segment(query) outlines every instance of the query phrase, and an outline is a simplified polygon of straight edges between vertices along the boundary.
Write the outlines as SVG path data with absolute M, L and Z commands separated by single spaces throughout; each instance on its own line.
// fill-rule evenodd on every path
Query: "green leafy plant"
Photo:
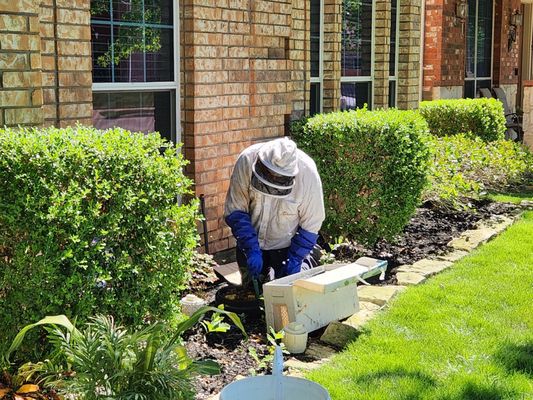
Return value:
M 249 369 L 250 374 L 255 376 L 259 372 L 263 371 L 268 370 L 272 363 L 274 359 L 275 351 L 276 346 L 280 346 L 281 349 L 284 354 L 289 354 L 285 347 L 284 343 L 282 341 L 284 334 L 283 330 L 276 332 L 271 326 L 267 335 L 267 341 L 269 344 L 267 348 L 267 353 L 263 355 L 259 355 L 259 354 L 255 348 L 251 346 L 248 347 L 248 353 L 253 360 L 254 360 L 256 364 L 256 368 Z
M 0 348 L 28 321 L 36 320 L 43 315 L 63 313 L 81 323 L 96 312 L 115 315 L 125 324 L 136 326 L 152 321 L 171 321 L 179 312 L 179 290 L 185 285 L 198 238 L 196 226 L 198 205 L 196 201 L 179 203 L 178 198 L 190 195 L 192 182 L 182 173 L 186 163 L 175 147 L 156 134 L 145 135 L 120 129 L 102 131 L 88 127 L 79 126 L 63 129 L 0 129 L 0 310 Z
M 521 184 L 532 177 L 533 171 L 533 154 L 523 146 L 503 139 L 486 143 L 479 138 L 461 134 L 432 139 L 433 159 L 430 170 L 430 182 L 424 194 L 424 199 L 452 208 L 466 208 L 471 198 L 476 198 L 489 191 L 502 191 Z
M 220 372 L 218 364 L 210 360 L 194 360 L 189 357 L 181 339 L 183 333 L 198 323 L 207 312 L 226 315 L 245 333 L 244 328 L 236 314 L 212 307 L 203 307 L 172 330 L 170 338 L 163 323 L 152 324 L 142 329 L 131 332 L 116 323 L 112 317 L 100 315 L 94 317 L 80 330 L 63 330 L 58 328 L 48 329 L 48 339 L 55 349 L 50 359 L 40 363 L 26 365 L 26 371 L 40 378 L 39 384 L 56 390 L 61 394 L 72 396 L 86 400 L 112 399 L 117 400 L 175 400 L 190 399 L 194 397 L 190 379 L 197 374 L 215 374 Z
M 419 202 L 421 193 L 427 182 L 428 161 L 430 156 L 427 124 L 416 111 L 387 110 L 371 111 L 360 109 L 354 111 L 323 114 L 311 117 L 303 127 L 295 123 L 292 133 L 300 148 L 312 157 L 316 164 L 322 180 L 326 211 L 326 219 L 321 229 L 328 239 L 342 235 L 362 243 L 373 243 L 382 238 L 394 238 L 405 226 Z
M 202 326 L 203 326 L 207 333 L 226 332 L 230 329 L 230 325 L 224 322 L 224 316 L 218 313 L 213 313 L 210 320 L 205 320 L 201 321 Z M 223 309 L 223 306 L 219 306 L 218 309 Z
M 453 135 L 463 133 L 471 137 L 478 137 L 485 141 L 491 141 L 503 139 L 506 129 L 506 122 L 502 103 L 496 99 L 481 98 L 477 99 L 455 99 L 428 101 L 421 102 L 419 110 L 420 114 L 424 117 L 428 124 L 430 132 L 434 135 L 439 136 Z

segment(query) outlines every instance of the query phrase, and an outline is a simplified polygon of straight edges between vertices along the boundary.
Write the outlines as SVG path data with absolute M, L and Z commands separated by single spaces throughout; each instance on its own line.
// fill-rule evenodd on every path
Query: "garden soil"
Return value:
M 475 211 L 458 212 L 437 208 L 428 203 L 419 208 L 395 243 L 380 240 L 374 247 L 367 247 L 353 242 L 336 246 L 332 253 L 337 261 L 346 262 L 353 261 L 362 256 L 388 260 L 388 270 L 384 281 L 380 281 L 377 276 L 368 280 L 372 284 L 396 283 L 395 272 L 400 265 L 413 263 L 421 259 L 446 253 L 448 242 L 466 230 L 475 229 L 478 223 L 501 215 L 508 216 L 519 212 L 520 206 L 485 201 L 474 204 Z M 263 313 L 255 316 L 240 315 L 249 336 L 248 340 L 244 340 L 242 333 L 234 326 L 227 333 L 207 333 L 200 324 L 185 337 L 187 350 L 193 359 L 215 359 L 221 366 L 221 374 L 196 378 L 194 383 L 197 393 L 196 400 L 204 400 L 220 392 L 222 388 L 240 376 L 247 376 L 268 372 L 271 346 L 268 341 Z M 199 274 L 194 287 L 199 295 L 214 303 L 216 292 L 228 284 L 213 280 L 207 286 L 205 274 Z M 319 342 L 323 329 L 310 333 L 310 342 Z M 304 357 L 297 354 L 295 358 L 306 361 Z

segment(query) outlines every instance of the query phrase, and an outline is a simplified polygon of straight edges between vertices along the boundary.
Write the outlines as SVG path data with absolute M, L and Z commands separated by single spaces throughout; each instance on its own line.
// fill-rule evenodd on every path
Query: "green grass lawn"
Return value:
M 533 191 L 521 191 L 523 192 L 509 193 L 502 193 L 504 194 L 496 193 L 489 194 L 485 196 L 494 201 L 503 202 L 515 203 L 519 203 L 523 200 L 533 200 Z
M 410 288 L 395 300 L 389 309 L 368 324 L 368 331 L 363 334 L 344 351 L 336 356 L 325 366 L 308 374 L 309 378 L 325 386 L 334 400 L 436 399 L 451 400 L 533 399 L 533 212 L 527 212 L 522 219 L 494 240 L 483 246 L 445 272 L 436 276 L 419 286 Z

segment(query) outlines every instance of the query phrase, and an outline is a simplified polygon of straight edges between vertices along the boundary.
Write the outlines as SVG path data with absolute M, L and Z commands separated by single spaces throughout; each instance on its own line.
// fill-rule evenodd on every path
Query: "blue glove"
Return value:
M 259 245 L 257 234 L 251 222 L 250 214 L 238 210 L 233 212 L 224 219 L 231 229 L 237 243 L 238 248 L 243 251 L 246 256 L 248 268 L 251 275 L 255 278 L 259 277 L 262 270 L 263 264 L 262 252 Z
M 287 269 L 287 275 L 291 275 L 300 272 L 303 259 L 311 253 L 318 239 L 318 234 L 307 231 L 300 227 L 299 226 L 297 233 L 292 239 L 288 254 Z

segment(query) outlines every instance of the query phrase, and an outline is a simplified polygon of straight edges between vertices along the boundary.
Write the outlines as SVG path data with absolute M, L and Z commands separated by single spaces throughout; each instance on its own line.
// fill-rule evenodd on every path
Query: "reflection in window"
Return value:
M 341 95 L 340 106 L 341 110 L 346 110 L 358 108 L 363 108 L 365 105 L 370 106 L 371 92 L 371 82 L 342 82 L 341 85 Z
M 320 94 L 321 92 L 320 87 L 320 83 L 311 83 L 310 90 L 311 88 L 310 99 L 310 116 L 312 116 L 318 113 L 320 113 L 321 109 L 320 107 L 321 101 Z
M 342 47 L 341 63 L 342 76 L 371 76 L 372 25 L 372 0 L 343 0 L 343 7 Z
M 398 4 L 398 0 L 391 0 L 391 25 L 390 38 L 389 61 L 389 98 L 388 107 L 396 107 L 396 100 L 397 68 L 396 59 L 397 55 L 398 35 L 398 16 L 399 9 Z
M 93 82 L 140 82 L 173 81 L 173 17 L 172 0 L 91 0 L 91 20 L 93 63 Z
M 310 15 L 310 26 L 311 30 L 310 35 L 311 61 L 311 77 L 319 77 L 320 49 L 320 0 L 311 0 Z
M 158 92 L 114 92 L 110 93 L 102 92 L 93 92 L 93 123 L 96 128 L 103 129 L 107 129 L 115 127 L 120 127 L 135 132 L 141 132 L 145 133 L 154 132 L 159 132 L 161 136 L 169 140 L 175 140 L 174 119 L 174 107 L 173 103 L 174 95 L 173 91 L 162 91 Z
M 468 0 L 468 17 L 466 35 L 465 85 L 464 90 L 464 97 L 471 98 L 477 97 L 479 88 L 490 88 L 492 75 L 492 44 L 493 4 L 493 0 Z

